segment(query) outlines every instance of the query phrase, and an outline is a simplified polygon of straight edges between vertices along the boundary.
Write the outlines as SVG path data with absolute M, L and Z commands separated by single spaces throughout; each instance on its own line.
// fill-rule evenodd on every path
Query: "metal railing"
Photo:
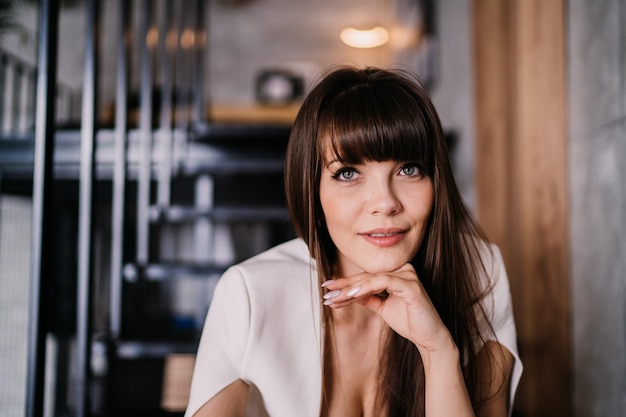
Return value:
M 175 130 L 189 133 L 192 124 L 201 120 L 203 115 L 202 86 L 204 4 L 202 0 L 159 0 L 117 1 L 119 12 L 117 30 L 101 30 L 99 0 L 86 0 L 82 97 L 78 100 L 72 91 L 56 83 L 57 73 L 59 1 L 41 0 L 40 7 L 39 48 L 37 67 L 29 66 L 10 54 L 0 54 L 0 137 L 17 136 L 34 132 L 33 183 L 33 246 L 26 416 L 33 417 L 43 416 L 47 329 L 44 315 L 51 300 L 46 299 L 49 277 L 45 267 L 50 260 L 49 229 L 53 220 L 50 216 L 55 143 L 58 127 L 68 120 L 80 120 L 80 151 L 77 279 L 75 380 L 70 381 L 75 415 L 82 417 L 90 414 L 89 393 L 91 349 L 93 344 L 92 320 L 93 254 L 95 159 L 97 151 L 96 98 L 99 82 L 98 59 L 117 59 L 114 134 L 114 156 L 112 186 L 112 220 L 109 337 L 113 339 L 119 335 L 121 323 L 122 274 L 124 246 L 125 208 L 129 203 L 126 192 L 128 160 L 129 115 L 134 110 L 138 112 L 139 153 L 137 183 L 136 264 L 140 266 L 150 263 L 148 247 L 150 206 L 156 201 L 165 209 L 170 204 L 170 184 L 173 167 L 172 152 Z M 129 107 L 129 80 L 132 73 L 139 73 L 139 107 L 135 109 Z M 101 57 L 98 53 L 102 36 L 114 36 L 118 53 L 113 57 Z M 157 135 L 160 158 L 154 175 Z M 131 44 L 132 34 L 137 34 L 139 41 L 135 50 Z M 138 62 L 139 72 L 131 71 L 131 62 Z M 158 183 L 157 196 L 153 195 L 153 182 Z M 74 116 L 80 102 L 80 118 Z M 152 96 L 155 90 L 161 91 L 159 97 Z M 139 19 L 139 28 L 130 25 Z
M 37 67 L 18 56 L 7 51 L 0 49 L 0 137 L 24 137 L 33 134 L 35 129 L 35 117 L 37 74 Z M 63 82 L 56 81 L 55 86 L 55 125 L 65 125 L 79 119 L 79 112 L 80 98 L 79 93 Z

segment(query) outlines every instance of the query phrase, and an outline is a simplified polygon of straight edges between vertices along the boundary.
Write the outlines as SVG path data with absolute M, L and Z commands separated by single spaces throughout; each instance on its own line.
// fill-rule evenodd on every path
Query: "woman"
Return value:
M 187 416 L 244 416 L 249 393 L 260 393 L 260 405 L 271 417 L 318 416 L 508 416 L 521 371 L 517 350 L 508 283 L 499 251 L 488 243 L 464 206 L 454 182 L 440 123 L 426 89 L 410 73 L 370 68 L 340 68 L 328 73 L 306 98 L 294 123 L 286 155 L 285 180 L 289 209 L 298 239 L 287 242 L 228 270 L 218 284 L 199 346 Z

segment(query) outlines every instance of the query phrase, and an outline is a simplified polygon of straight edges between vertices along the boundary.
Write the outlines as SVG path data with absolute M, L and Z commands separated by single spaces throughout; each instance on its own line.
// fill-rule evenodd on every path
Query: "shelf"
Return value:
M 199 142 L 216 145 L 218 144 L 235 146 L 239 147 L 243 144 L 252 145 L 256 145 L 265 149 L 275 149 L 284 150 L 289 138 L 291 130 L 291 126 L 287 124 L 234 123 L 199 123 L 194 126 L 192 134 L 195 142 Z
M 141 280 L 154 281 L 161 281 L 171 279 L 175 279 L 183 277 L 190 278 L 206 279 L 223 274 L 230 265 L 225 265 L 206 263 L 173 262 L 171 263 L 160 263 L 150 264 L 143 266 L 129 263 L 124 266 L 123 275 L 125 280 L 129 282 L 137 282 Z
M 160 163 L 166 157 L 171 158 L 172 176 L 179 174 L 186 175 L 248 173 L 282 173 L 284 155 L 291 127 L 279 125 L 253 125 L 221 124 L 217 125 L 202 123 L 190 130 L 175 129 L 167 132 L 156 130 L 152 134 L 151 148 L 152 155 L 153 179 L 157 178 Z M 5 178 L 27 178 L 33 176 L 34 146 L 34 134 L 26 134 L 19 137 L 9 136 L 0 136 L 0 170 Z M 81 130 L 56 130 L 54 137 L 54 176 L 59 179 L 75 179 L 79 177 L 81 149 Z M 112 179 L 115 157 L 115 132 L 110 129 L 101 129 L 96 132 L 95 149 L 95 170 L 97 179 Z M 128 178 L 132 180 L 138 177 L 138 167 L 141 156 L 142 131 L 134 129 L 127 132 L 127 162 Z M 165 150 L 163 145 L 168 138 L 172 140 L 171 149 Z
M 217 122 L 247 124 L 253 123 L 266 125 L 269 124 L 280 124 L 291 125 L 295 119 L 301 105 L 300 103 L 296 103 L 284 105 L 269 105 L 233 103 L 212 103 L 208 108 L 208 118 L 213 121 Z
M 284 207 L 217 207 L 204 209 L 200 208 L 183 206 L 178 206 L 164 207 L 154 206 L 150 208 L 149 214 L 151 222 L 163 222 L 176 223 L 191 222 L 200 218 L 208 218 L 216 221 L 227 222 L 264 221 L 288 221 L 289 217 L 288 210 Z
M 195 354 L 198 346 L 198 342 L 175 342 L 153 341 L 117 341 L 114 345 L 116 356 L 121 359 L 163 358 L 171 354 Z

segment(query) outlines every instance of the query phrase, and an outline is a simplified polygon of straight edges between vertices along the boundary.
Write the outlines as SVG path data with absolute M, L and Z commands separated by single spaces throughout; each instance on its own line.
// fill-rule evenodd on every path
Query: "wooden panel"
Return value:
M 569 325 L 567 182 L 567 149 L 565 111 L 564 26 L 564 0 L 487 1 L 475 0 L 474 5 L 477 140 L 477 181 L 479 220 L 491 238 L 502 247 L 511 280 L 521 354 L 526 368 L 516 403 L 516 412 L 522 416 L 569 416 L 571 411 Z
M 507 1 L 496 0 L 474 1 L 474 17 L 475 37 L 474 48 L 476 113 L 477 117 L 476 130 L 476 184 L 479 215 L 482 226 L 490 238 L 499 243 L 504 257 L 508 260 L 508 211 L 509 201 L 507 194 L 509 189 L 510 167 L 509 160 L 511 131 L 510 80 L 512 76 L 509 70 L 508 47 L 509 10 Z

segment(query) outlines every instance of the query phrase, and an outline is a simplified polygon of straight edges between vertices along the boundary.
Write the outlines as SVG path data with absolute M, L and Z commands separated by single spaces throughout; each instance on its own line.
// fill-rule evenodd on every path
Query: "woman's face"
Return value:
M 421 172 L 416 163 L 391 161 L 381 162 L 368 162 L 356 165 L 348 165 L 336 160 L 331 153 L 323 168 L 320 183 L 320 200 L 329 234 L 338 250 L 338 274 L 346 276 L 365 271 L 369 273 L 394 271 L 411 260 L 416 254 L 423 240 L 433 204 L 433 187 L 432 180 Z

